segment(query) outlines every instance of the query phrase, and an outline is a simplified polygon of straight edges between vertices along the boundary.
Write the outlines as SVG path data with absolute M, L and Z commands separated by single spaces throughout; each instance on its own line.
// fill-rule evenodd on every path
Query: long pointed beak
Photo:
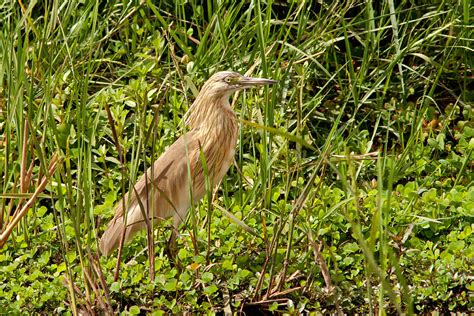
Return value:
M 277 81 L 271 79 L 261 78 L 243 77 L 241 78 L 240 78 L 238 83 L 243 87 L 249 87 L 268 84 L 269 85 L 277 83 Z

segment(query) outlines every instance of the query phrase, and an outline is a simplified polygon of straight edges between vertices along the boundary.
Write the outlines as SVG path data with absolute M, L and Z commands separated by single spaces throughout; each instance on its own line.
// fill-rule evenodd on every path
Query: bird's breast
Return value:
M 238 126 L 234 120 L 224 120 L 222 121 L 215 121 L 213 125 L 209 129 L 202 131 L 199 136 L 199 145 L 203 154 L 199 156 L 200 163 L 197 164 L 198 168 L 194 169 L 194 185 L 198 188 L 204 188 L 205 180 L 208 176 L 212 187 L 215 187 L 221 180 L 229 168 L 233 161 L 235 153 L 235 148 L 237 140 Z M 204 165 L 202 161 L 203 157 L 206 160 Z M 205 164 L 207 168 L 203 168 Z

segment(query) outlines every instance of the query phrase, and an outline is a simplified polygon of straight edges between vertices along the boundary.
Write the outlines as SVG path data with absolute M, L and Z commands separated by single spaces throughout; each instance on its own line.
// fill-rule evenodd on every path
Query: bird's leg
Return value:
M 178 276 L 183 270 L 182 266 L 180 263 L 177 257 L 177 244 L 176 239 L 178 235 L 178 230 L 174 227 L 173 226 L 171 235 L 167 245 L 165 249 L 165 251 L 168 257 L 170 262 L 170 266 L 176 268 L 178 272 Z
M 180 271 L 182 270 L 178 260 L 177 259 L 177 244 L 176 239 L 178 235 L 178 228 L 181 221 L 180 217 L 176 216 L 173 220 L 172 231 L 167 246 L 166 245 L 165 251 L 170 261 L 170 265 L 175 267 Z
M 176 239 L 178 234 L 176 228 L 172 226 L 172 230 L 171 235 L 167 244 L 166 247 L 165 251 L 168 257 L 173 264 L 176 259 L 177 255 L 177 246 Z

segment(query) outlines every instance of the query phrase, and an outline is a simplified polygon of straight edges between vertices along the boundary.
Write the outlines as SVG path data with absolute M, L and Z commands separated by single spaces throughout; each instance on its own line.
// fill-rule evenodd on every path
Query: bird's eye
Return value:
M 232 82 L 232 78 L 231 77 L 228 77 L 224 78 L 224 81 L 227 83 L 231 83 Z

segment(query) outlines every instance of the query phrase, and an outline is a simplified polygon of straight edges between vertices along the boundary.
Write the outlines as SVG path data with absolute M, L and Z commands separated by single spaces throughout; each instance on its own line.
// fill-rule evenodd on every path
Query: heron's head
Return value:
M 227 71 L 223 71 L 216 73 L 208 79 L 203 87 L 202 91 L 210 95 L 220 97 L 227 97 L 236 91 L 260 85 L 273 84 L 278 81 L 262 78 L 257 78 L 247 77 L 235 72 Z
M 227 71 L 222 71 L 214 74 L 206 81 L 196 99 L 186 114 L 185 122 L 191 129 L 198 128 L 209 122 L 214 122 L 212 114 L 219 113 L 228 113 L 228 111 L 214 111 L 218 109 L 229 107 L 229 103 L 228 99 L 231 94 L 239 90 L 256 86 L 276 83 L 278 81 L 262 78 L 255 78 L 247 77 L 235 72 Z

